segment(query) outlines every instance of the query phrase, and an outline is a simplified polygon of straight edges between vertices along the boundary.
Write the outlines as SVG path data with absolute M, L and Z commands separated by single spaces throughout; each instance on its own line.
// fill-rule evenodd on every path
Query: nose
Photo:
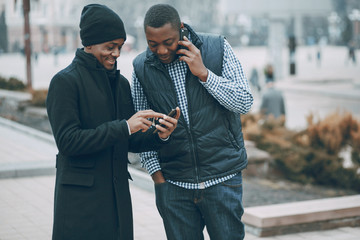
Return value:
M 117 48 L 116 47 L 112 53 L 113 57 L 118 58 L 120 56 L 120 52 L 121 50 Z
M 158 55 L 163 55 L 167 54 L 168 50 L 166 47 L 161 45 L 161 46 L 158 47 L 157 52 Z

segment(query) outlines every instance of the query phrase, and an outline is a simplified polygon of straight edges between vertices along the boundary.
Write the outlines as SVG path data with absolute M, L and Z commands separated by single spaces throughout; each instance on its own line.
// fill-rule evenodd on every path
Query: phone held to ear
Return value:
M 188 38 L 189 32 L 187 28 L 185 27 L 181 28 L 180 29 L 180 41 L 183 41 L 184 40 L 184 36 Z M 187 49 L 187 48 L 181 45 L 179 45 L 179 49 Z
M 185 27 L 181 28 L 180 29 L 180 41 L 183 41 L 184 40 L 184 36 L 188 38 L 189 32 L 187 28 Z
M 167 116 L 174 117 L 175 117 L 177 113 L 176 109 L 172 109 L 167 115 Z M 158 129 L 155 129 L 153 133 L 157 133 L 158 131 Z M 155 126 L 155 124 L 153 121 L 153 126 Z M 160 125 L 163 127 L 164 127 L 164 125 Z

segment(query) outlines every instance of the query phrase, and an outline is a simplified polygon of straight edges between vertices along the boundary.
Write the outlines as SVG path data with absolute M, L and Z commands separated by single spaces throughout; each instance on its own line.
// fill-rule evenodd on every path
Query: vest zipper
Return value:
M 187 124 L 185 119 L 181 113 L 180 119 L 181 117 L 185 123 L 185 124 L 190 141 L 190 149 L 194 164 L 195 178 L 196 183 L 199 184 L 199 177 L 197 160 L 195 152 L 195 145 L 193 137 L 191 133 L 191 122 L 190 106 L 188 90 L 187 85 L 187 80 L 190 75 L 190 70 L 188 66 L 185 78 L 185 89 L 187 100 L 188 105 L 188 109 L 189 125 Z M 179 104 L 177 100 L 177 94 L 175 88 L 175 84 L 172 79 L 167 70 L 161 65 L 152 64 L 153 67 L 155 67 L 167 75 L 168 78 L 171 79 L 172 84 L 172 88 L 175 98 L 176 96 L 176 101 L 179 106 Z
M 194 167 L 195 174 L 195 178 L 197 185 L 199 182 L 199 177 L 197 164 L 197 160 L 195 152 L 195 145 L 193 137 L 191 133 L 191 127 L 187 128 L 190 130 L 188 132 L 190 140 L 190 145 L 191 149 L 190 149 L 192 157 L 193 157 Z M 190 119 L 189 117 L 189 121 L 190 123 Z
M 192 125 L 191 113 L 190 108 L 191 110 L 191 104 L 189 100 L 188 88 L 187 81 L 189 78 L 190 74 L 189 75 L 190 70 L 188 67 L 187 72 L 185 78 L 185 89 L 187 98 L 188 108 L 188 112 L 189 124 L 187 127 L 190 140 L 190 145 L 191 149 L 190 149 L 194 164 L 195 178 L 196 183 L 199 184 L 199 174 L 197 156 L 196 158 L 195 150 L 196 148 L 194 140 L 192 133 L 192 129 L 191 125 Z M 197 80 L 195 79 L 189 79 L 191 80 Z

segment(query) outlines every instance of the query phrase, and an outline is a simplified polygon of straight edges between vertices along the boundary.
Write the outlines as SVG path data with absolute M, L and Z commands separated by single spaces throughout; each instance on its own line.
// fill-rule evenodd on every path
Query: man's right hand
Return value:
M 157 171 L 151 176 L 155 184 L 160 184 L 165 182 L 166 181 L 164 177 L 163 176 L 162 171 Z
M 147 119 L 151 118 L 161 118 L 165 115 L 164 114 L 155 112 L 152 110 L 142 110 L 144 111 L 140 111 L 135 114 L 129 119 L 127 120 L 130 130 L 131 134 L 132 134 L 139 131 L 140 129 L 142 132 L 146 132 L 151 126 L 152 124 L 153 123 Z

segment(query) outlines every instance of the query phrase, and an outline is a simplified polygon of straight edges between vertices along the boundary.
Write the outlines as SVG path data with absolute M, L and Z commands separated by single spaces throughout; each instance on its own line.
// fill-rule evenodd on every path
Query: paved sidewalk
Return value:
M 8 120 L 0 118 L 0 197 L 0 240 L 20 240 L 24 239 L 35 240 L 47 240 L 51 238 L 54 182 L 54 165 L 56 150 L 53 140 L 51 136 L 18 124 L 14 124 Z M 134 216 L 135 240 L 159 240 L 166 239 L 161 219 L 156 209 L 151 179 L 148 175 L 137 170 L 130 169 L 134 180 L 131 184 Z M 319 240 L 323 239 L 356 240 L 360 234 L 360 228 L 341 228 L 335 230 L 301 233 L 265 238 L 260 238 L 247 233 L 245 240 L 256 240 L 260 239 L 277 240 L 305 239 L 309 240 L 314 239 Z M 205 231 L 205 240 L 209 238 Z
M 24 239 L 35 240 L 49 240 L 51 237 L 53 200 L 54 176 L 42 176 L 38 177 L 14 178 L 0 180 L 0 240 L 20 240 Z M 142 189 L 131 183 L 131 191 L 133 203 L 135 240 L 164 240 L 166 239 L 161 219 L 156 209 L 154 199 L 153 193 Z M 262 239 L 269 240 L 323 240 L 327 239 L 336 240 L 357 240 L 360 235 L 360 228 L 341 228 L 334 230 L 311 232 L 293 234 L 266 238 L 260 238 L 253 235 L 247 234 L 244 240 L 258 240 Z M 205 239 L 209 239 L 207 235 Z
M 0 238 L 2 240 L 20 240 L 24 239 L 35 240 L 51 240 L 53 201 L 53 196 L 55 177 L 53 176 L 46 176 L 19 178 L 13 178 L 0 180 Z M 161 220 L 155 206 L 153 194 L 131 184 L 131 189 L 133 204 L 135 227 L 135 239 L 166 239 Z
M 0 179 L 12 177 L 33 176 L 55 174 L 55 157 L 57 150 L 55 143 L 51 135 L 41 132 L 3 118 L 0 118 L 0 152 L 1 156 L 0 161 Z

